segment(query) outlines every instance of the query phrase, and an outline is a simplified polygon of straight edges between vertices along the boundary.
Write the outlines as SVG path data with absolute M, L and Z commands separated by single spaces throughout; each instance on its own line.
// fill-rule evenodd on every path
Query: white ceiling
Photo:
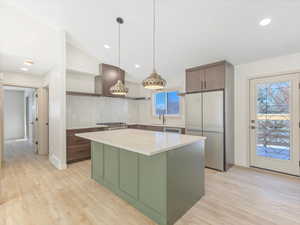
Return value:
M 57 47 L 55 47 L 57 42 L 57 31 L 54 29 L 42 23 L 38 20 L 29 16 L 20 10 L 4 5 L 0 3 L 0 25 L 1 29 L 0 42 L 0 71 L 10 72 L 25 73 L 37 75 L 43 75 L 53 67 L 57 61 Z M 29 59 L 34 61 L 33 65 L 29 67 L 24 65 L 24 61 Z M 20 70 L 23 66 L 29 69 L 27 73 Z
M 300 52 L 300 0 L 295 0 L 170 0 L 158 0 L 158 29 L 157 40 L 158 44 L 157 71 L 170 82 L 178 83 L 183 81 L 185 68 L 225 59 L 235 64 L 244 63 L 264 58 Z M 85 49 L 88 53 L 107 63 L 117 64 L 117 25 L 114 19 L 119 16 L 124 17 L 125 23 L 122 27 L 122 67 L 138 80 L 141 80 L 151 72 L 152 42 L 152 1 L 130 0 L 123 1 L 111 0 L 107 1 L 89 0 L 1 0 L 24 10 L 44 22 L 66 30 L 70 41 Z M 272 22 L 269 26 L 263 27 L 258 26 L 259 21 L 266 17 L 272 18 Z M 103 48 L 104 43 L 112 46 L 108 50 Z M 138 69 L 134 68 L 135 63 L 142 66 Z

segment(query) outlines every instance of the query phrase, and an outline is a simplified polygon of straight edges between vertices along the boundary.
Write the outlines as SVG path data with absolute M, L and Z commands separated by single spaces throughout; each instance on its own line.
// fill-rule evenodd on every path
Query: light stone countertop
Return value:
M 119 148 L 138 153 L 149 156 L 181 147 L 192 143 L 204 141 L 206 137 L 186 135 L 178 134 L 180 133 L 163 132 L 149 131 L 145 130 L 131 129 L 122 129 L 118 130 L 84 133 L 76 134 L 76 136 L 91 140 L 97 142 L 113 146 Z

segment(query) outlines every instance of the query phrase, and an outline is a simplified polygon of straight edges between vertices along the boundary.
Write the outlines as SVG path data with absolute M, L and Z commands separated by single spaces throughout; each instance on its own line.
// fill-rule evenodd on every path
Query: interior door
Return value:
M 32 107 L 31 111 L 32 115 L 31 125 L 32 133 L 32 137 L 34 149 L 35 152 L 38 153 L 38 116 L 37 99 L 37 93 L 36 90 L 33 94 L 32 99 L 32 103 L 31 107 Z
M 207 137 L 205 145 L 205 154 L 206 166 L 211 168 L 223 171 L 224 169 L 224 112 L 223 91 L 215 91 L 213 92 L 207 92 L 203 93 L 203 136 Z
M 2 161 L 4 161 L 4 95 L 3 86 L 1 82 L 0 83 L 0 170 L 2 167 Z
M 286 173 L 296 175 L 300 175 L 299 164 L 299 85 L 299 78 L 300 74 L 295 74 L 291 75 L 286 75 L 268 78 L 256 79 L 250 81 L 250 128 L 251 150 L 250 162 L 252 166 Z
M 49 125 L 48 127 L 49 121 L 49 111 L 48 107 L 49 105 L 48 88 L 39 88 L 37 91 L 38 95 L 37 102 L 38 122 L 38 134 L 39 132 L 38 139 L 38 154 L 43 155 L 47 155 L 49 151 Z

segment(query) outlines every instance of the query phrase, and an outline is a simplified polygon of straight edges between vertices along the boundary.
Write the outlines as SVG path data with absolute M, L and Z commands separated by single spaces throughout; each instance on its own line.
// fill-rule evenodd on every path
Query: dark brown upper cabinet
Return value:
M 193 92 L 201 90 L 203 85 L 203 82 L 205 78 L 205 72 L 202 70 L 193 70 L 191 71 L 187 71 L 186 74 L 186 90 L 189 90 L 189 92 Z
M 221 89 L 225 88 L 225 64 L 219 64 L 221 65 L 217 65 L 210 67 L 209 66 L 206 70 L 205 68 L 205 73 L 204 90 L 214 90 Z
M 225 87 L 226 64 L 228 64 L 226 61 L 224 61 L 219 62 L 192 68 L 186 70 L 186 92 L 208 91 L 215 90 L 224 89 Z
M 110 89 L 113 85 L 117 83 L 118 80 L 121 80 L 124 84 L 125 78 L 125 71 L 116 66 L 105 64 L 100 64 L 100 68 L 101 80 L 100 82 L 100 76 L 98 77 L 96 77 L 95 84 L 96 93 L 101 91 L 103 93 L 98 93 L 101 94 L 104 96 L 113 96 L 110 91 Z M 101 82 L 102 90 L 101 89 L 98 84 L 98 88 L 97 86 L 97 82 L 98 83 Z

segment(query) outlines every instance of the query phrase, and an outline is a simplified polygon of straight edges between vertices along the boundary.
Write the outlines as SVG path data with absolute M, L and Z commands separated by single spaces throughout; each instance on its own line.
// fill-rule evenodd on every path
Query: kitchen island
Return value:
M 119 130 L 84 133 L 77 134 L 77 136 L 88 139 L 92 141 L 92 178 L 98 183 L 106 187 L 138 209 L 157 223 L 161 225 L 172 225 L 204 195 L 204 147 L 205 137 L 183 135 L 176 133 L 160 132 L 131 129 L 122 129 Z

